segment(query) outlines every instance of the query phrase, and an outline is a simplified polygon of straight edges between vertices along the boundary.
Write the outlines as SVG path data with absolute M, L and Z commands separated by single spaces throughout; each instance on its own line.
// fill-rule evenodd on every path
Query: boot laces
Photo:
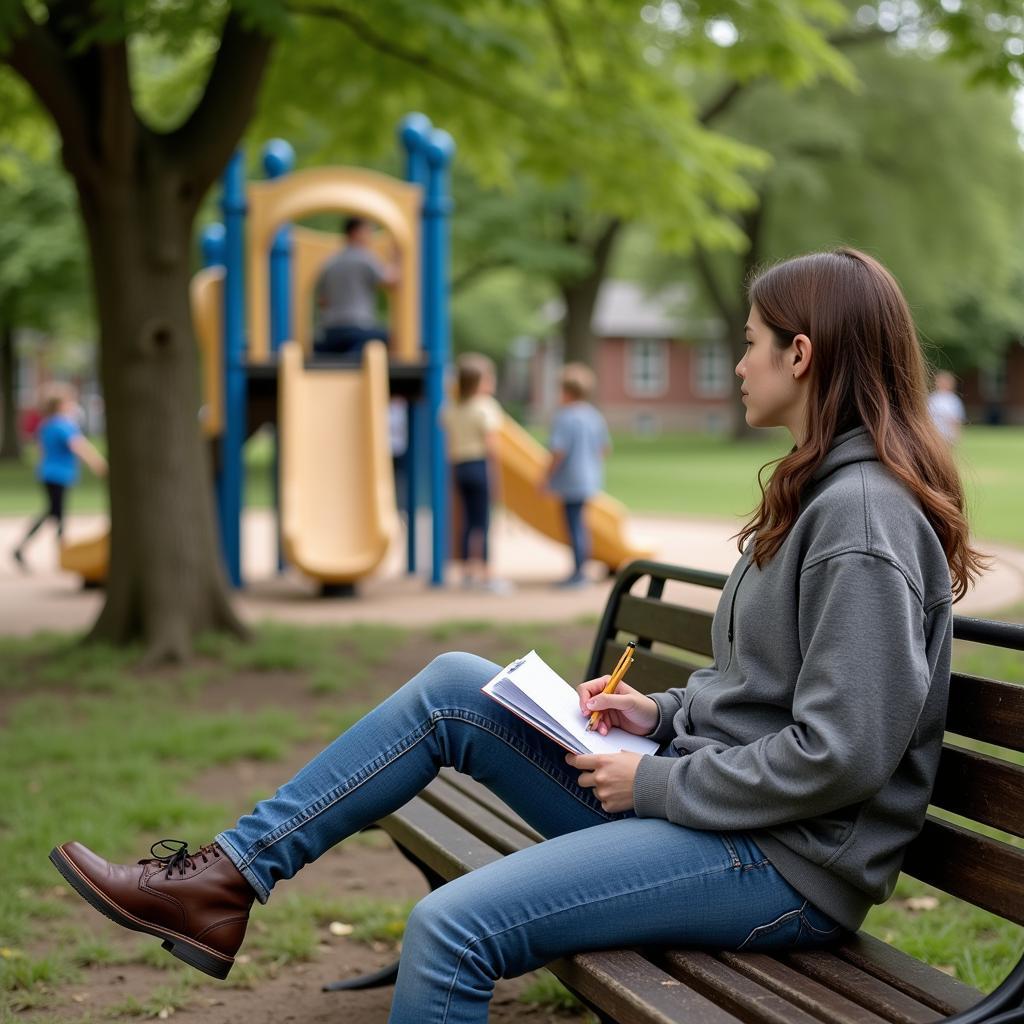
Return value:
M 166 878 L 170 879 L 174 870 L 181 876 L 198 867 L 197 860 L 199 857 L 204 864 L 209 862 L 210 857 L 217 858 L 221 856 L 219 846 L 215 843 L 207 844 L 190 853 L 185 841 L 174 839 L 163 839 L 151 846 L 151 859 L 163 865 L 166 870 Z M 159 853 L 160 848 L 168 849 L 170 853 Z

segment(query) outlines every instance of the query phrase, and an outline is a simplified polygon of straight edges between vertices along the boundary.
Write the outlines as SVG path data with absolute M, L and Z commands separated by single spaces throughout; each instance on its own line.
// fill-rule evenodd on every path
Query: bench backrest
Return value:
M 1024 766 L 1016 755 L 1024 751 L 1024 684 L 952 673 L 946 737 L 927 821 L 919 837 L 909 846 L 903 869 L 918 879 L 1017 924 L 1024 925 L 1024 851 L 1008 837 L 1024 838 Z M 611 671 L 627 639 L 636 639 L 639 647 L 629 677 L 630 685 L 649 693 L 683 685 L 691 671 L 711 662 L 711 611 L 716 599 L 707 594 L 725 586 L 725 575 L 640 560 L 623 568 L 608 601 L 591 656 L 587 679 Z M 1024 625 L 954 616 L 955 638 L 1002 649 L 1024 650 Z

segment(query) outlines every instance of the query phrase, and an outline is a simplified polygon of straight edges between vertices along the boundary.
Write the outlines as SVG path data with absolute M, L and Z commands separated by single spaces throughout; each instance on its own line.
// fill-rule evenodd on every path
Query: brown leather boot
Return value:
M 243 939 L 255 892 L 216 842 L 189 853 L 185 842 L 165 839 L 151 848 L 152 857 L 131 865 L 110 864 L 79 843 L 66 843 L 51 850 L 50 860 L 68 883 L 93 907 L 119 925 L 164 939 L 163 946 L 175 957 L 216 978 L 225 979 L 234 963 L 234 956 Z M 164 857 L 156 853 L 160 846 L 173 851 Z

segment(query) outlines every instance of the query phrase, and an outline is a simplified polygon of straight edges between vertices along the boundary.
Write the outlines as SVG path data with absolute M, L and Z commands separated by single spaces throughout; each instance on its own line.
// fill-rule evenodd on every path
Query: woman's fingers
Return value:
M 586 706 L 587 701 L 597 694 L 601 693 L 611 677 L 607 675 L 601 677 L 583 682 L 576 687 L 580 702 L 581 713 L 588 714 L 589 712 Z

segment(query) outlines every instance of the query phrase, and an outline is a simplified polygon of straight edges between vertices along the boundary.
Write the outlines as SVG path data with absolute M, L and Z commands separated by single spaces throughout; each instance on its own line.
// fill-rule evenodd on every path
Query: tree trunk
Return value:
M 748 246 L 738 266 L 739 279 L 723 285 L 707 253 L 698 245 L 694 252 L 695 264 L 707 294 L 723 322 L 730 354 L 734 364 L 741 360 L 745 352 L 745 327 L 748 310 L 746 286 L 761 263 L 761 247 L 766 191 L 762 189 L 756 205 L 744 214 L 741 225 L 748 240 Z M 732 436 L 735 440 L 750 440 L 757 433 L 746 423 L 745 412 L 738 385 L 731 390 Z
M 0 444 L 0 459 L 9 460 L 18 460 L 22 457 L 18 421 L 17 392 L 17 372 L 18 368 L 13 325 L 4 321 L 0 326 L 0 402 L 3 408 L 2 437 Z
M 585 243 L 567 231 L 566 240 L 585 245 L 590 262 L 590 269 L 585 275 L 558 282 L 565 309 L 563 324 L 564 362 L 580 362 L 596 370 L 596 342 L 592 332 L 592 320 L 600 288 L 606 276 L 611 256 L 622 222 L 618 219 L 612 219 L 605 225 L 591 243 Z
M 101 379 L 104 391 L 110 458 L 111 555 L 105 604 L 90 637 L 120 644 L 140 639 L 146 644 L 147 661 L 182 660 L 189 655 L 195 634 L 205 630 L 244 631 L 231 608 L 216 534 L 211 476 L 197 418 L 199 402 L 197 353 L 192 331 L 188 296 L 190 235 L 196 199 L 176 173 L 142 157 L 128 173 L 77 183 L 90 249 L 101 341 Z

